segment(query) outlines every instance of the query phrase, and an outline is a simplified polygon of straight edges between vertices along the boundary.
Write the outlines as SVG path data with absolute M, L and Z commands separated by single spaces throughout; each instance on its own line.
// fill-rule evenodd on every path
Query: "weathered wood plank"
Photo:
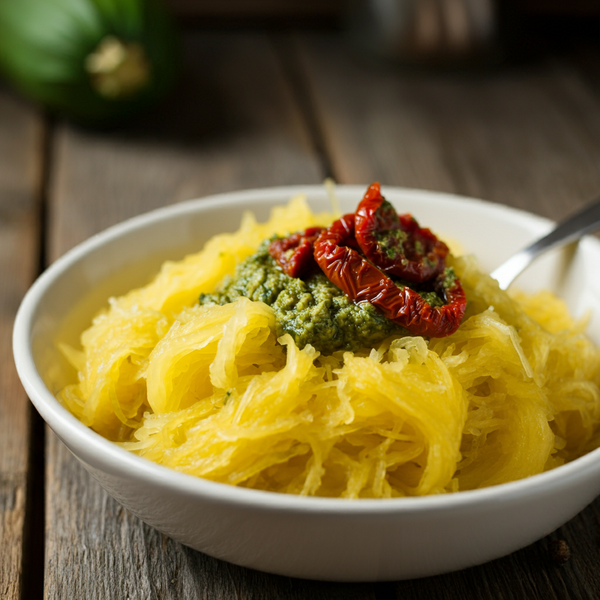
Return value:
M 596 598 L 600 587 L 600 561 L 598 543 L 599 537 L 600 498 L 577 516 L 546 538 L 524 549 L 486 565 L 436 577 L 395 583 L 397 598 L 452 598 L 486 600 L 496 600 L 501 598 L 525 600 L 541 598 L 552 600 L 561 600 L 567 598 Z M 556 563 L 549 551 L 551 541 L 563 539 L 568 543 L 571 553 L 570 559 L 564 564 Z
M 304 36 L 297 40 L 298 55 L 333 169 L 340 183 L 366 183 L 378 179 L 384 184 L 424 188 L 470 195 L 522 208 L 557 220 L 597 195 L 600 188 L 600 100 L 569 61 L 550 60 L 480 75 L 406 73 L 358 62 L 331 36 Z M 447 575 L 395 584 L 395 598 L 595 598 L 600 588 L 600 554 L 598 550 L 600 515 L 600 499 L 546 539 L 490 564 Z M 566 539 L 573 557 L 561 567 L 551 561 L 547 546 L 552 539 Z M 586 73 L 595 72 L 588 63 Z
M 370 586 L 335 585 L 273 576 L 228 564 L 185 547 L 144 524 L 108 496 L 69 453 L 56 438 L 52 435 L 47 458 L 50 472 L 47 493 L 49 501 L 48 520 L 47 571 L 45 597 L 61 599 L 68 597 L 104 600 L 143 599 L 203 600 L 236 598 L 257 599 L 306 598 L 375 600 Z
M 60 124 L 53 148 L 53 169 L 50 215 L 50 257 L 54 259 L 76 243 L 112 223 L 158 206 L 209 193 L 246 187 L 321 181 L 322 173 L 270 43 L 260 35 L 211 35 L 188 39 L 187 56 L 192 59 L 179 95 L 161 110 L 125 132 L 91 133 Z M 140 522 L 108 497 L 52 434 L 47 446 L 47 535 L 45 596 L 50 599 L 67 598 L 177 598 L 373 598 L 372 586 L 334 586 L 312 582 L 297 582 L 232 566 L 181 546 Z
M 526 209 L 553 218 L 559 218 L 594 197 L 600 188 L 600 104 L 569 64 L 553 60 L 483 73 L 436 73 L 403 72 L 398 69 L 361 62 L 333 36 L 305 37 L 299 45 L 305 74 L 309 81 L 336 176 L 340 182 L 363 183 L 379 179 L 383 184 L 438 190 L 468 195 Z
M 50 215 L 50 257 L 56 257 L 75 244 L 107 226 L 139 213 L 167 204 L 212 193 L 269 185 L 322 181 L 323 173 L 313 154 L 294 103 L 268 39 L 261 35 L 214 35 L 189 36 L 185 47 L 187 60 L 181 84 L 169 101 L 158 110 L 131 124 L 127 129 L 99 134 L 67 126 L 59 128 L 54 151 L 57 166 L 52 181 L 53 199 Z
M 404 76 L 355 64 L 330 38 L 301 39 L 302 62 L 338 180 L 363 183 L 378 178 L 384 183 L 459 192 L 518 206 L 555 218 L 593 195 L 600 182 L 598 102 L 565 64 L 553 63 L 497 73 L 490 79 Z M 82 239 L 119 220 L 163 204 L 216 191 L 255 186 L 319 181 L 323 175 L 277 63 L 266 41 L 258 36 L 213 36 L 193 39 L 188 42 L 189 74 L 178 98 L 124 132 L 96 134 L 61 125 L 55 141 L 49 253 L 53 259 Z M 46 597 L 133 598 L 321 598 L 480 598 L 562 597 L 563 590 L 576 590 L 580 598 L 597 583 L 593 549 L 598 525 L 598 502 L 554 535 L 568 539 L 574 554 L 570 562 L 559 568 L 547 563 L 546 540 L 487 566 L 427 580 L 378 585 L 339 585 L 289 580 L 231 566 L 185 548 L 144 525 L 107 497 L 53 436 L 48 443 Z
M 38 264 L 37 216 L 40 184 L 42 121 L 33 110 L 0 87 L 0 271 L 2 275 L 0 287 L 0 597 L 8 599 L 18 599 L 23 590 L 23 573 L 26 528 L 26 503 L 32 409 L 17 376 L 12 357 L 11 335 L 15 314 L 21 299 L 35 277 Z

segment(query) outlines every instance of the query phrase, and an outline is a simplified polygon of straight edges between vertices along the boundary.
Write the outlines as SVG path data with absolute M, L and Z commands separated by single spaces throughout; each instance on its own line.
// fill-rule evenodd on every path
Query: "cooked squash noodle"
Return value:
M 531 295 L 503 292 L 492 278 L 480 272 L 473 257 L 452 258 L 452 265 L 462 282 L 470 302 L 459 331 L 446 338 L 428 340 L 418 336 L 390 337 L 371 349 L 322 355 L 310 345 L 299 349 L 290 335 L 277 338 L 274 313 L 269 306 L 243 298 L 222 306 L 198 306 L 198 294 L 212 292 L 240 261 L 251 255 L 265 238 L 331 222 L 335 214 L 314 215 L 302 198 L 296 198 L 261 224 L 246 214 L 237 233 L 214 236 L 201 251 L 178 262 L 167 262 L 151 283 L 113 300 L 81 336 L 81 350 L 63 346 L 62 351 L 79 372 L 79 380 L 63 389 L 58 398 L 85 424 L 129 451 L 179 471 L 218 482 L 274 492 L 349 498 L 379 498 L 446 493 L 483 487 L 523 478 L 563 464 L 599 446 L 600 400 L 600 351 L 583 335 L 584 323 L 572 320 L 563 302 L 548 292 Z

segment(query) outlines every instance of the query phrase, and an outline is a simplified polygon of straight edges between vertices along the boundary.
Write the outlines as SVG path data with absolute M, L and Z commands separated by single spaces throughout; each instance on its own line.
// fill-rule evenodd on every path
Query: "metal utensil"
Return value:
M 517 276 L 536 258 L 542 253 L 553 248 L 565 245 L 580 238 L 584 235 L 600 228 L 600 198 L 594 202 L 557 225 L 550 233 L 518 252 L 493 271 L 490 275 L 497 280 L 501 289 L 507 289 Z

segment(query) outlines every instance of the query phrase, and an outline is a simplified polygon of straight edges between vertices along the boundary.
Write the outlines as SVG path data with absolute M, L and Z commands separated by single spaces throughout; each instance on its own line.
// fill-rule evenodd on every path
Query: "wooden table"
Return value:
M 151 598 L 292 599 L 543 598 L 600 598 L 600 500 L 545 539 L 507 557 L 460 572 L 421 580 L 372 584 L 332 584 L 268 575 L 225 563 L 179 545 L 144 524 L 108 497 L 43 423 L 30 406 L 12 364 L 10 336 L 14 315 L 22 296 L 41 269 L 76 244 L 112 224 L 157 207 L 216 192 L 288 184 L 314 184 L 331 175 L 340 183 L 381 183 L 465 194 L 520 208 L 557 220 L 593 198 L 600 189 L 600 48 L 576 43 L 538 53 L 534 60 L 475 74 L 406 72 L 369 65 L 353 58 L 336 33 L 203 31 L 186 34 L 184 78 L 171 100 L 126 129 L 99 133 L 79 129 L 63 121 L 50 119 L 0 86 L 0 459 L 0 598 L 146 599 Z M 562 567 L 551 560 L 547 547 L 552 539 L 566 539 L 573 555 Z

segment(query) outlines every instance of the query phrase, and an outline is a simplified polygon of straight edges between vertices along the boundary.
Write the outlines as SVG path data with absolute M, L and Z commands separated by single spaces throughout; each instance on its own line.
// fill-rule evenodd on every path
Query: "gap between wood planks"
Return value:
M 26 600 L 43 598 L 45 566 L 45 461 L 46 425 L 36 409 L 30 403 L 29 418 L 29 445 L 26 508 L 26 521 L 24 531 L 21 577 L 21 599 Z M 46 249 L 47 243 L 48 190 L 52 163 L 52 141 L 54 130 L 54 121 L 47 115 L 44 119 L 39 152 L 40 159 L 39 178 L 36 192 L 37 198 L 38 251 L 36 277 L 48 266 Z
M 324 177 L 338 181 L 330 151 L 327 145 L 326 138 L 315 101 L 311 94 L 309 80 L 303 67 L 295 45 L 289 35 L 281 34 L 272 34 L 271 39 L 275 52 L 281 63 L 284 75 L 292 91 L 292 96 L 296 100 L 299 112 L 304 120 L 313 149 L 321 165 Z M 375 600 L 395 600 L 397 596 L 394 584 L 389 582 L 381 582 L 374 585 Z

